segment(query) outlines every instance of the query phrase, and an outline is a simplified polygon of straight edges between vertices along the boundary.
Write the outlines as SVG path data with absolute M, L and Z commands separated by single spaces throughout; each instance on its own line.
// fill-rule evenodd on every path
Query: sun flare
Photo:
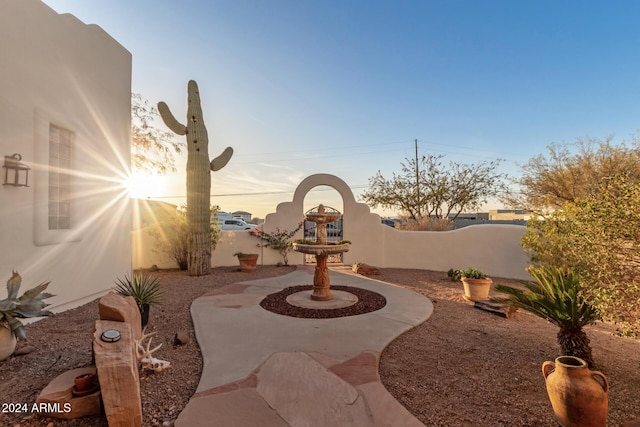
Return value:
M 134 173 L 126 179 L 125 185 L 129 194 L 130 198 L 135 198 L 142 199 L 151 197 L 155 195 L 163 188 L 165 184 L 162 176 L 146 174 L 147 173 Z

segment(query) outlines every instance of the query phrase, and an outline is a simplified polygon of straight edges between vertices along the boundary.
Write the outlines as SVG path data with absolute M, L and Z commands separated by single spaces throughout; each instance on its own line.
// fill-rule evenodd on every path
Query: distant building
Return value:
M 240 218 L 244 220 L 245 222 L 250 223 L 252 218 L 252 213 L 251 213 L 244 211 L 234 211 L 236 212 L 232 212 L 232 216 L 236 218 Z
M 489 210 L 489 220 L 517 220 L 526 221 L 530 219 L 532 215 L 532 210 L 516 209 L 499 209 L 495 210 Z
M 457 216 L 456 220 L 489 220 L 490 218 L 490 214 L 486 212 L 479 212 L 475 213 L 461 213 Z M 453 219 L 455 216 L 455 214 L 449 214 L 449 219 Z

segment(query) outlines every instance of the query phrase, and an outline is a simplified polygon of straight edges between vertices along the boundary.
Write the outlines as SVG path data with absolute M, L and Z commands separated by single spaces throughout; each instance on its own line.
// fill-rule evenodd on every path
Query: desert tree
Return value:
M 157 127 L 155 121 L 159 119 L 159 114 L 156 108 L 140 94 L 132 92 L 131 101 L 131 170 L 148 173 L 163 174 L 176 171 L 175 162 L 175 156 L 181 153 L 186 145 L 182 142 L 174 140 L 173 134 Z
M 605 179 L 590 195 L 564 204 L 550 214 L 530 220 L 527 224 L 527 230 L 522 240 L 523 247 L 528 251 L 534 264 L 573 269 L 582 281 L 584 297 L 600 311 L 603 318 L 617 323 L 620 332 L 626 335 L 640 335 L 640 185 L 635 178 L 622 174 Z
M 491 198 L 497 197 L 506 190 L 506 174 L 496 171 L 502 160 L 484 161 L 473 164 L 466 164 L 455 162 L 444 163 L 442 155 L 422 156 L 419 160 L 406 158 L 400 165 L 400 172 L 392 174 L 390 179 L 385 178 L 380 171 L 373 177 L 369 179 L 369 188 L 362 194 L 361 199 L 371 206 L 398 210 L 412 220 L 417 221 L 424 217 L 450 218 L 455 219 L 462 211 L 477 210 Z
M 588 196 L 608 182 L 609 178 L 622 174 L 636 182 L 640 182 L 640 139 L 635 135 L 629 145 L 623 141 L 618 145 L 613 144 L 613 136 L 603 140 L 594 138 L 579 138 L 572 144 L 565 143 L 561 144 L 553 143 L 547 147 L 547 153 L 532 157 L 528 162 L 521 166 L 522 174 L 513 180 L 519 188 L 519 193 L 512 192 L 504 199 L 504 203 L 514 207 L 531 209 L 538 211 L 549 211 L 558 208 L 567 202 L 571 202 Z

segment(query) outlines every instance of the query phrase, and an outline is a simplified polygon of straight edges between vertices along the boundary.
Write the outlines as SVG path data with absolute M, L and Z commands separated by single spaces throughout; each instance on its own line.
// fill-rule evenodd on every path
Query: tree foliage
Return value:
M 604 319 L 617 322 L 621 333 L 628 335 L 640 335 L 640 184 L 632 177 L 623 174 L 607 179 L 586 197 L 564 205 L 546 217 L 530 220 L 521 244 L 529 251 L 534 263 L 574 269 L 579 274 L 584 285 L 584 295 L 602 314 Z
M 379 172 L 369 180 L 369 189 L 362 194 L 362 200 L 373 207 L 380 207 L 398 210 L 413 220 L 419 220 L 424 217 L 433 216 L 440 218 L 448 218 L 451 213 L 454 218 L 466 210 L 477 210 L 491 198 L 497 196 L 506 190 L 505 180 L 507 175 L 495 171 L 502 160 L 485 161 L 474 164 L 465 164 L 454 162 L 444 163 L 442 155 L 427 155 L 418 160 L 406 158 L 401 164 L 401 172 L 393 175 L 391 179 L 387 179 Z M 416 179 L 416 168 L 418 171 Z
M 618 145 L 612 145 L 612 136 L 603 140 L 588 138 L 580 138 L 573 144 L 552 144 L 547 147 L 548 151 L 546 155 L 541 154 L 532 158 L 522 166 L 522 175 L 514 181 L 520 188 L 520 196 L 513 195 L 505 200 L 509 205 L 537 210 L 550 210 L 558 208 L 567 202 L 572 202 L 590 195 L 610 178 L 623 173 L 635 182 L 640 182 L 640 140 L 635 136 L 630 146 L 623 142 Z
M 154 122 L 159 115 L 157 109 L 152 105 L 141 94 L 132 93 L 131 102 L 132 113 L 131 130 L 131 166 L 134 171 L 163 174 L 176 171 L 175 164 L 175 155 L 181 153 L 185 143 L 173 141 L 173 133 L 161 130 L 155 126 Z

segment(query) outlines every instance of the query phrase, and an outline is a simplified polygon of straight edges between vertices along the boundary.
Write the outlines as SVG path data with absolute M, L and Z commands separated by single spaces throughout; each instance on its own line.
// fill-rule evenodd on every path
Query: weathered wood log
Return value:
M 495 303 L 488 300 L 482 300 L 474 302 L 474 307 L 491 313 L 505 318 L 511 318 L 518 308 L 513 306 Z

